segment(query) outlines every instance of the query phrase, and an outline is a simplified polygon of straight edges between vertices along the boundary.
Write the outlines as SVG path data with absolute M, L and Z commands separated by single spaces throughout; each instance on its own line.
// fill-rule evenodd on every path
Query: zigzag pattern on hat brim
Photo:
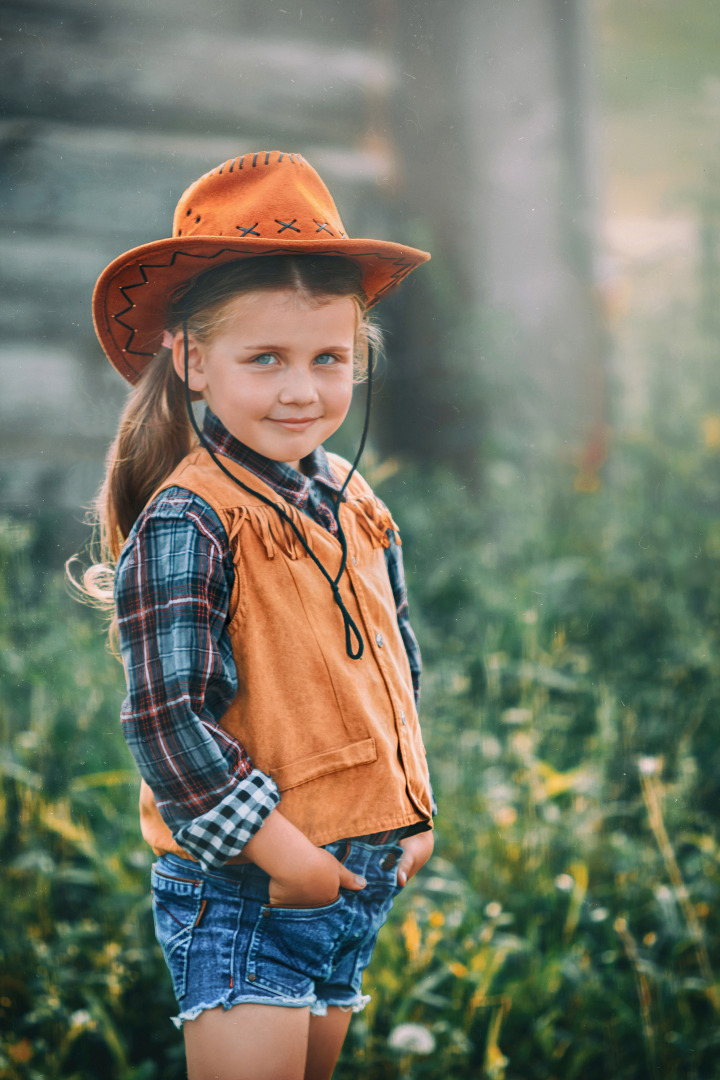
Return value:
M 180 256 L 209 262 L 219 259 L 224 263 L 236 258 L 264 255 L 293 254 L 316 254 L 340 256 L 353 260 L 373 261 L 378 264 L 379 274 L 372 274 L 370 267 L 364 268 L 364 284 L 368 277 L 379 277 L 382 284 L 368 296 L 368 307 L 372 306 L 397 285 L 414 269 L 430 258 L 429 253 L 389 242 L 348 239 L 331 246 L 320 243 L 308 250 L 308 241 L 288 241 L 281 245 L 264 242 L 223 246 L 209 252 L 188 250 L 194 247 L 209 248 L 208 238 L 189 238 L 178 248 L 178 238 L 155 242 L 126 253 L 107 267 L 97 282 L 93 299 L 93 311 L 96 330 L 110 361 L 123 377 L 132 383 L 136 382 L 157 349 L 135 348 L 135 338 L 140 334 L 146 339 L 159 338 L 164 328 L 165 307 L 173 290 L 162 284 L 153 282 L 146 271 L 172 269 Z M 149 286 L 162 289 L 163 311 L 152 308 L 152 321 L 157 324 L 147 327 L 135 326 L 123 317 L 140 307 L 128 294 L 133 290 Z M 111 315 L 108 311 L 108 300 L 114 288 L 125 300 L 126 306 Z M 140 261 L 137 256 L 159 254 L 172 245 L 173 250 L 169 260 L 162 262 Z M 124 272 L 133 269 L 139 271 L 140 279 L 121 286 L 117 281 Z M 174 289 L 196 276 L 192 274 L 175 282 Z M 116 340 L 116 332 L 121 329 L 125 340 L 124 345 Z M 133 364 L 132 357 L 144 362 Z

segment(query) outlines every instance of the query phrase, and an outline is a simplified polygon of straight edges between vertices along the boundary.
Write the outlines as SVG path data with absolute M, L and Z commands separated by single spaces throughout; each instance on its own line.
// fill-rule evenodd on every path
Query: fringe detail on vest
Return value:
M 273 559 L 279 550 L 292 559 L 307 557 L 306 552 L 293 528 L 272 509 L 266 506 L 246 506 L 226 510 L 228 529 L 228 539 L 232 551 L 239 533 L 246 522 L 263 544 L 268 558 Z M 305 526 L 308 519 L 294 507 L 288 504 L 285 509 L 309 547 L 313 547 L 311 539 Z
M 279 550 L 293 560 L 308 556 L 293 528 L 271 508 L 266 506 L 247 506 L 226 509 L 228 539 L 232 550 L 243 526 L 246 522 L 263 544 L 268 558 L 273 559 Z M 373 547 L 387 548 L 390 543 L 387 530 L 394 530 L 398 544 L 400 540 L 396 525 L 387 507 L 372 494 L 350 498 L 345 505 L 353 512 L 370 539 Z M 290 504 L 286 504 L 286 511 L 298 528 L 303 538 L 310 548 L 314 550 L 308 525 L 309 519 Z
M 395 533 L 395 538 L 398 544 L 401 544 L 398 528 L 386 506 L 372 494 L 351 498 L 346 505 L 356 514 L 360 524 L 368 535 L 374 547 L 388 548 L 391 543 L 386 531 L 391 530 Z

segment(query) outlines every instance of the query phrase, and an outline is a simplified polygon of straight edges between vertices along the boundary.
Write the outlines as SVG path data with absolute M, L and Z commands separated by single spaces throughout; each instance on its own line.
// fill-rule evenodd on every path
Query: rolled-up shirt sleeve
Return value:
M 178 843 L 208 869 L 221 866 L 246 845 L 281 799 L 273 779 L 254 767 L 241 743 L 224 730 L 219 721 L 237 692 L 237 674 L 226 628 L 234 571 L 222 525 L 212 509 L 198 497 L 178 489 L 168 489 L 142 514 L 118 562 L 115 584 L 119 642 L 126 673 L 127 693 L 120 716 L 126 741 L 142 775 L 154 794 L 158 809 Z

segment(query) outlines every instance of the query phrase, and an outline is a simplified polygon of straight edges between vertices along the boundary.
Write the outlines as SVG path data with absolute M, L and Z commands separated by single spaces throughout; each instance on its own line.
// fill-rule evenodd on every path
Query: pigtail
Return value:
M 185 408 L 182 383 L 174 370 L 170 350 L 163 348 L 146 370 L 130 396 L 120 418 L 117 435 L 109 450 L 105 478 L 97 500 L 97 512 L 101 530 L 101 542 L 104 555 L 116 562 L 122 546 L 137 519 L 152 495 L 194 445 L 194 437 Z
M 185 407 L 183 384 L 175 372 L 170 349 L 163 348 L 148 366 L 130 395 L 120 418 L 117 433 L 107 455 L 105 478 L 97 497 L 91 519 L 96 531 L 91 550 L 92 564 L 83 573 L 80 581 L 73 573 L 71 559 L 67 568 L 68 575 L 84 600 L 113 612 L 112 590 L 115 566 L 122 547 L 138 517 L 153 494 L 193 447 L 195 439 Z

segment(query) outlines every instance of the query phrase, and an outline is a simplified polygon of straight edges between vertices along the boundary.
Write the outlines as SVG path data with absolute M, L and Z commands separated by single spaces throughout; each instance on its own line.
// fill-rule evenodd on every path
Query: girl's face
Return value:
M 204 344 L 189 334 L 189 385 L 192 390 L 201 392 L 209 407 L 235 437 L 260 454 L 298 469 L 301 461 L 340 427 L 350 406 L 353 387 L 353 360 L 359 311 L 351 298 L 333 299 L 311 306 L 290 288 L 244 294 L 230 301 L 219 313 L 220 330 Z M 184 356 L 182 334 L 176 336 L 172 355 L 177 373 L 184 379 Z

